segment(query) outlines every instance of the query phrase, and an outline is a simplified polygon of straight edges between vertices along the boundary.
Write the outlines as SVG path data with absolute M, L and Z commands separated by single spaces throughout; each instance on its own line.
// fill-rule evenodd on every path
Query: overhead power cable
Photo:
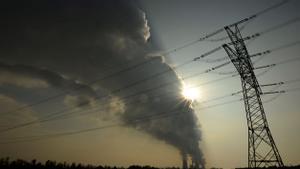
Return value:
M 149 76 L 134 82 L 115 90 L 111 91 L 111 94 L 113 94 L 121 92 L 121 91 L 132 87 L 154 78 L 161 76 L 172 71 L 173 71 L 174 68 L 179 68 L 188 64 L 192 63 L 196 59 L 192 59 L 174 67 L 169 69 L 163 70 L 165 71 L 158 72 Z M 76 90 L 79 90 L 83 87 L 81 86 L 77 87 L 77 88 L 65 91 L 56 95 L 48 97 L 37 102 L 33 103 L 23 106 L 11 111 L 2 113 L 0 115 L 7 114 L 15 113 L 15 112 L 19 111 L 38 105 L 48 101 L 70 93 Z M 149 62 L 150 61 L 146 61 L 141 64 L 138 64 L 134 66 L 128 68 L 117 72 L 113 74 L 115 75 L 109 75 L 99 79 L 97 79 L 87 84 L 87 85 L 91 85 L 104 80 L 113 76 L 118 75 L 126 71 L 134 69 L 140 66 Z M 221 49 L 221 47 L 218 47 L 214 49 L 208 52 L 207 52 L 200 56 L 202 58 L 214 53 L 215 52 Z M 244 38 L 246 39 L 250 39 L 256 36 L 254 35 Z M 100 97 L 101 98 L 107 97 L 110 95 L 105 95 L 107 96 Z M 99 100 L 99 96 L 95 97 Z
M 269 33 L 279 29 L 290 25 L 296 23 L 300 21 L 300 18 L 298 17 L 292 19 L 279 24 L 272 27 L 266 29 L 258 33 L 261 37 L 262 36 Z M 273 49 L 269 50 L 270 51 L 274 51 L 283 50 L 283 49 L 291 47 L 299 44 L 300 42 L 300 41 L 296 41 L 288 44 L 283 45 Z M 221 58 L 212 59 L 200 60 L 200 61 L 208 63 L 214 63 L 224 61 L 229 59 L 228 56 L 225 56 Z M 257 60 L 260 60 L 264 57 L 262 57 Z M 253 40 L 255 39 L 254 37 Z M 257 62 L 256 60 L 255 62 Z
M 118 123 L 107 125 L 99 127 L 90 128 L 81 130 L 78 130 L 66 132 L 62 132 L 54 134 L 49 134 L 37 136 L 30 136 L 29 138 L 33 139 L 34 140 L 38 140 L 48 138 L 66 136 L 72 135 L 89 132 L 97 130 L 105 129 L 113 127 L 121 126 L 122 125 L 126 125 L 126 124 L 118 122 Z M 169 115 L 170 117 L 170 114 L 174 115 L 178 115 L 183 113 L 185 111 L 182 111 L 176 107 L 168 111 L 161 112 L 157 113 L 153 113 L 153 114 L 141 117 L 136 118 L 131 120 L 125 121 L 128 123 L 136 123 L 144 121 L 147 121 L 155 119 L 166 118 L 167 116 L 165 115 Z M 20 137 L 17 139 L 24 139 L 27 137 Z M 21 140 L 24 141 L 26 140 Z
M 80 86 L 72 89 L 66 90 L 55 95 L 45 98 L 33 103 L 22 106 L 11 111 L 5 112 L 0 113 L 0 115 L 13 113 L 38 105 L 60 97 L 73 92 L 77 90 L 79 90 L 83 88 L 83 86 Z M 117 75 L 119 75 L 124 72 L 129 71 L 146 64 L 154 60 L 155 59 L 150 59 L 152 60 L 147 60 L 141 63 L 134 65 L 111 74 L 92 81 L 86 84 L 87 85 L 92 85 L 97 83 L 108 79 Z M 157 73 L 153 75 L 150 76 L 152 77 L 147 77 L 142 80 L 139 80 L 138 82 L 142 82 L 147 80 L 167 73 L 172 71 L 172 69 L 167 69 L 167 70 L 160 72 Z M 195 60 L 190 60 L 174 67 L 172 68 L 179 68 L 184 66 L 193 62 Z M 205 53 L 204 55 L 206 56 L 215 52 L 209 52 L 209 54 Z M 137 84 L 137 82 L 136 83 L 127 86 L 133 86 Z M 120 90 L 124 90 L 122 89 L 117 89 Z M 114 91 L 111 93 L 115 92 L 117 91 Z
M 64 132 L 53 134 L 34 136 L 29 136 L 13 138 L 8 141 L 0 142 L 0 144 L 6 144 L 22 142 L 27 142 L 36 141 L 44 139 L 67 136 L 72 135 L 89 132 L 99 130 L 120 126 L 125 124 L 115 123 L 117 124 L 112 124 L 99 127 L 92 128 L 74 131 L 68 132 Z M 153 120 L 170 117 L 178 114 L 182 114 L 183 111 L 181 111 L 174 109 L 175 110 L 171 111 L 173 113 L 168 112 L 158 113 L 160 114 L 149 115 L 145 117 L 134 119 L 134 121 L 131 121 L 136 123 L 145 121 Z M 196 110 L 202 109 L 205 109 L 212 108 L 232 103 L 242 101 L 243 99 L 239 98 L 241 99 L 237 99 L 229 101 L 204 107 L 202 107 Z M 291 89 L 289 89 L 283 90 L 286 92 L 280 92 L 278 93 L 282 93 L 300 91 L 300 88 L 295 88 Z M 232 92 L 231 96 L 238 94 L 241 91 L 233 93 Z M 289 82 L 295 82 L 300 80 L 297 79 L 296 80 L 292 80 Z M 273 97 L 272 100 L 265 101 L 268 102 L 272 101 L 275 99 Z M 277 99 L 280 96 L 276 96 Z
M 173 49 L 167 50 L 167 51 L 162 53 L 162 55 L 168 55 L 170 54 L 178 51 L 193 45 L 199 42 L 204 41 L 206 40 L 211 41 L 209 38 L 214 36 L 224 31 L 224 29 L 223 28 L 215 30 L 211 33 L 205 35 L 197 39 L 184 44 L 184 45 L 179 46 Z M 239 21 L 229 25 L 227 26 L 231 26 L 237 24 L 241 24 L 246 22 L 246 23 L 264 14 L 285 4 L 290 1 L 288 0 L 284 0 L 267 8 L 254 14 L 249 17 L 243 19 Z M 227 37 L 224 37 L 220 39 L 223 40 L 227 39 Z M 245 24 L 244 27 L 246 26 Z
M 6 139 L 9 141 L 4 141 L 0 142 L 0 144 L 9 144 L 13 143 L 30 142 L 46 139 L 50 139 L 67 136 L 75 135 L 94 131 L 97 131 L 114 127 L 125 125 L 124 123 L 115 123 L 113 124 L 105 125 L 103 126 L 90 128 L 79 130 L 50 134 L 42 135 L 30 136 L 20 137 L 10 138 Z M 147 121 L 156 120 L 171 117 L 182 114 L 184 111 L 173 109 L 175 110 L 173 110 L 169 112 L 163 112 L 159 114 L 149 115 L 145 117 L 138 118 L 127 122 L 136 123 Z M 243 99 L 241 98 L 224 102 L 212 105 L 199 108 L 197 110 L 213 108 L 233 103 L 242 101 Z M 300 91 L 300 88 L 295 88 L 291 89 L 287 89 L 286 91 L 291 92 Z
M 204 37 L 204 38 L 207 38 L 214 35 L 220 32 L 219 31 L 217 31 Z M 214 69 L 208 70 L 205 72 L 206 73 L 211 71 L 214 70 Z M 223 67 L 223 65 L 220 65 L 220 67 L 217 67 L 215 69 L 220 68 L 220 67 Z M 247 20 L 242 20 L 243 22 Z M 134 67 L 129 69 L 134 69 Z M 128 70 L 123 70 L 123 71 L 128 71 Z M 139 65 L 136 65 L 139 66 Z M 247 19 L 248 20 L 248 19 Z M 122 73 L 122 72 L 121 73 Z M 118 73 L 117 73 L 118 74 Z M 120 89 L 119 90 L 120 90 Z
M 279 93 L 273 97 L 269 99 L 264 101 L 263 103 L 269 103 L 275 100 L 280 97 L 283 93 Z
M 271 64 L 262 66 L 256 67 L 254 67 L 253 70 L 256 70 L 269 68 L 270 69 L 277 65 L 278 64 Z M 231 71 L 229 72 L 213 72 L 213 73 L 221 75 L 226 75 L 238 73 L 237 71 Z
M 6 144 L 24 142 L 29 142 L 41 140 L 46 139 L 62 137 L 67 136 L 80 134 L 89 132 L 101 130 L 119 126 L 126 125 L 123 123 L 116 123 L 112 124 L 106 125 L 103 126 L 90 128 L 79 130 L 71 131 L 67 132 L 63 132 L 52 134 L 41 135 L 35 136 L 24 137 L 10 138 L 9 141 L 4 141 L 0 142 L 0 144 Z M 164 118 L 172 117 L 175 115 L 179 115 L 183 113 L 185 111 L 175 110 L 174 108 L 174 110 L 167 112 L 162 112 L 158 114 L 152 115 L 154 116 L 149 116 L 149 114 L 147 118 L 141 117 L 143 118 L 138 118 L 127 122 L 136 123 L 152 120 L 158 120 Z M 225 103 L 213 105 L 214 106 L 209 106 L 201 108 L 202 109 L 207 108 L 211 108 L 227 104 L 232 103 L 234 102 L 230 101 Z
M 275 86 L 277 87 L 273 88 L 270 90 L 268 91 L 273 91 L 277 89 L 283 85 L 286 84 L 288 84 L 300 82 L 300 78 L 295 79 L 286 81 L 283 81 L 275 83 L 265 84 L 259 86 L 262 87 L 266 87 Z M 234 96 L 235 96 L 242 93 L 241 89 L 240 91 L 237 91 L 229 94 L 225 94 L 225 95 L 213 98 L 199 102 L 200 103 L 205 103 L 213 101 L 215 101 L 229 97 Z M 265 94 L 267 93 L 262 93 L 262 95 Z M 282 90 L 285 91 L 287 90 Z
M 131 97 L 132 95 L 136 96 L 138 94 L 142 94 L 146 92 L 152 91 L 170 85 L 175 83 L 173 82 L 177 82 L 177 78 L 176 81 L 172 81 L 161 84 L 153 88 L 147 89 L 148 90 L 143 90 L 137 93 L 135 93 L 129 96 L 124 97 L 126 98 Z M 167 70 L 163 72 L 159 72 L 159 74 L 155 74 L 153 76 L 149 77 L 147 77 L 141 81 L 137 81 L 135 82 L 113 91 L 110 93 L 115 94 L 121 92 L 121 91 L 139 83 L 143 82 L 146 80 L 151 78 L 155 75 L 155 76 L 160 75 L 169 70 Z M 32 121 L 21 124 L 8 128 L 0 130 L 0 133 L 23 127 L 30 125 L 32 125 L 40 122 L 41 120 L 34 120 Z M 191 78 L 207 73 L 212 72 L 210 71 L 215 70 L 225 65 L 223 64 L 216 66 L 205 70 L 201 72 L 193 74 L 183 78 L 181 79 L 183 80 Z M 43 121 L 50 121 L 48 120 L 50 117 L 50 119 L 57 115 L 64 113 L 67 111 L 77 108 L 75 107 L 68 107 L 61 110 L 51 114 L 45 117 L 47 119 L 42 120 Z M 94 98 L 98 100 L 104 98 L 109 97 L 109 95 L 101 97 L 97 96 Z M 81 106 L 88 105 L 88 102 L 84 103 Z
M 27 122 L 13 126 L 9 128 L 7 128 L 0 130 L 0 133 L 5 132 L 16 129 L 28 126 L 39 123 L 44 122 L 50 121 L 54 119 L 57 119 L 56 115 L 68 114 L 67 111 L 75 109 L 77 107 L 67 107 L 63 109 L 44 117 L 43 118 L 43 119 L 34 120 L 29 122 Z M 159 85 L 149 89 L 143 90 L 133 94 L 126 96 L 120 99 L 127 99 L 130 97 L 139 95 L 144 93 L 147 92 L 153 91 L 169 85 L 173 85 L 175 83 L 173 82 L 177 82 L 177 78 L 176 81 L 171 81 L 169 82 L 163 83 Z M 181 80 L 184 80 L 192 78 L 203 74 L 208 73 L 212 71 L 220 68 L 226 65 L 227 64 L 220 64 L 220 65 L 207 69 L 201 72 L 196 73 L 182 78 Z M 115 94 L 134 85 L 142 81 L 138 81 L 128 85 L 127 85 L 119 89 L 112 91 L 111 93 Z M 97 96 L 94 100 L 98 99 L 97 100 L 104 98 L 109 97 L 109 95 L 102 97 Z M 80 105 L 82 106 L 90 104 L 87 102 L 82 104 Z M 204 83 L 202 84 L 208 84 L 212 82 L 216 82 L 217 81 L 213 81 Z M 218 79 L 216 80 L 220 80 L 222 79 Z M 71 114 L 74 112 L 70 112 Z M 162 73 L 164 72 L 159 72 Z M 233 77 L 235 76 L 230 76 Z
M 296 57 L 291 59 L 285 60 L 280 62 L 267 65 L 263 66 L 255 67 L 254 70 L 265 68 L 271 68 L 277 65 L 285 64 L 288 63 L 292 62 L 297 61 L 300 59 L 300 57 Z M 279 49 L 275 48 L 273 49 L 262 52 L 251 55 L 249 56 L 252 58 L 259 56 L 261 57 L 271 53 Z M 225 75 L 237 73 L 237 71 L 230 71 L 228 72 L 212 72 L 220 75 Z M 294 42 L 283 46 L 287 47 L 290 47 L 295 45 L 300 44 L 300 41 L 297 41 L 297 42 L 298 43 Z M 258 62 L 261 58 L 259 59 L 252 63 L 254 63 L 254 64 Z M 282 47 L 279 48 L 283 49 Z
M 261 35 L 263 35 L 277 30 L 290 25 L 296 23 L 300 21 L 300 18 L 299 17 L 295 17 L 295 18 L 289 20 L 274 26 L 269 28 L 265 30 L 260 32 Z
M 71 108 L 66 108 L 55 113 L 53 113 L 45 117 L 41 120 L 36 120 L 21 124 L 8 128 L 1 130 L 0 131 L 0 132 L 4 132 L 15 129 L 39 123 L 55 120 L 57 119 L 57 116 L 55 115 L 60 115 L 59 118 L 62 114 L 64 116 L 66 115 L 62 113 L 66 113 L 66 111 L 74 109 L 73 107 Z M 128 96 L 126 96 L 123 98 L 120 99 L 128 99 L 129 97 L 136 96 L 143 93 L 152 91 L 166 86 L 171 85 L 175 82 L 171 81 L 152 88 L 138 92 Z M 186 77 L 182 78 L 182 80 L 186 80 L 187 79 L 192 78 L 195 76 L 202 75 L 200 74 L 208 73 L 212 71 L 220 68 L 230 63 L 224 63 L 219 65 L 205 70 L 201 72 L 190 75 Z M 205 85 L 211 83 L 217 82 L 223 80 L 233 77 L 235 77 L 238 75 L 233 75 L 228 77 L 227 77 L 210 81 L 208 82 L 203 83 L 200 85 Z M 84 103 L 86 104 L 82 104 L 82 106 L 83 106 L 89 103 Z M 117 92 L 121 91 L 118 88 Z M 67 114 L 71 114 L 74 112 L 71 112 Z M 99 99 L 99 97 L 95 98 L 98 99 Z M 101 98 L 103 98 L 102 96 Z
M 0 130 L 0 133 L 6 132 L 12 130 L 22 128 L 24 127 L 51 121 L 58 120 L 65 117 L 69 115 L 71 115 L 79 111 L 80 110 L 75 109 L 75 112 L 73 111 L 69 112 L 68 110 L 74 110 L 74 107 L 70 107 L 72 108 L 66 108 L 56 112 L 44 117 L 42 117 L 42 119 L 35 120 L 27 122 L 13 126 Z M 144 93 L 150 92 L 169 85 L 171 85 L 175 82 L 168 82 L 152 88 L 145 90 L 120 98 L 120 100 L 125 100 L 131 97 L 137 96 L 141 94 L 146 94 Z M 232 75 L 225 77 L 217 79 L 202 83 L 196 85 L 200 85 L 203 86 L 209 84 L 214 83 L 231 78 L 239 76 L 238 75 L 237 73 L 236 75 Z M 197 75 L 197 74 L 185 78 L 183 79 L 191 78 Z M 106 110 L 102 108 L 103 109 L 97 109 L 97 111 L 104 110 Z M 101 107 L 101 104 L 97 106 L 100 107 Z
M 0 113 L 0 115 L 10 113 L 8 114 L 12 113 L 26 109 L 49 101 L 60 97 L 73 92 L 73 91 L 83 89 L 83 86 L 79 86 L 74 88 L 69 89 L 69 87 L 73 87 L 71 85 L 69 86 L 67 86 L 68 90 L 65 90 L 59 93 L 45 98 L 33 103 L 25 105 L 13 110 L 8 112 Z M 85 85 L 92 85 L 101 81 L 103 81 L 115 76 L 119 75 L 123 73 L 134 69 L 138 67 L 146 64 L 154 60 L 155 59 L 150 59 L 152 60 L 147 60 L 132 66 L 126 68 L 119 71 L 113 73 L 100 78 L 94 79 L 96 80 L 91 81 Z
M 179 46 L 175 48 L 162 53 L 161 55 L 166 56 L 176 52 L 178 52 L 178 51 L 193 45 L 198 43 L 199 42 L 203 41 L 208 38 L 216 35 L 224 31 L 224 29 L 222 28 L 220 29 L 219 29 L 202 37 L 199 38 L 199 39 L 186 43 L 183 45 Z
M 285 4 L 286 4 L 290 1 L 288 0 L 284 0 L 282 1 L 259 12 L 258 12 L 255 14 L 249 17 L 249 20 L 252 20 L 245 23 L 245 24 L 241 26 L 240 30 L 242 30 L 252 21 L 259 16 L 260 16 L 272 10 L 284 5 Z M 214 39 L 206 39 L 206 41 L 215 42 L 223 41 L 229 39 L 228 35 L 223 37 Z M 290 24 L 288 21 L 286 24 Z
M 4 114 L 8 113 L 12 113 L 23 110 L 49 101 L 70 93 L 75 90 L 79 90 L 84 87 L 83 86 L 79 86 L 79 87 L 69 89 L 59 93 L 55 95 L 50 96 L 33 103 L 20 107 L 14 110 L 9 112 L 5 112 Z M 87 85 L 91 85 L 109 78 L 119 75 L 123 73 L 134 69 L 138 67 L 146 64 L 152 61 L 153 61 L 152 57 L 151 59 L 144 61 L 129 67 L 123 69 L 103 77 L 94 80 L 88 83 L 87 84 Z M 163 54 L 166 55 L 182 49 L 201 41 L 202 41 L 216 35 L 217 34 L 225 30 L 223 28 L 215 31 L 211 33 L 205 35 L 194 41 L 190 42 L 178 47 L 168 51 Z M 253 15 L 249 17 L 235 23 L 242 23 L 250 20 L 268 11 L 278 7 L 286 3 L 287 1 L 285 0 L 264 10 Z M 4 113 L 0 113 L 0 115 L 2 114 Z

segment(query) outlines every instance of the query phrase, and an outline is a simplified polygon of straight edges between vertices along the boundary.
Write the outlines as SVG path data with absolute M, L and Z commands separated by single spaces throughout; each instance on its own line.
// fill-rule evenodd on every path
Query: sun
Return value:
M 199 89 L 194 87 L 190 87 L 186 85 L 183 85 L 182 93 L 183 97 L 187 100 L 189 100 L 193 101 L 199 99 L 201 95 L 200 96 L 200 92 Z

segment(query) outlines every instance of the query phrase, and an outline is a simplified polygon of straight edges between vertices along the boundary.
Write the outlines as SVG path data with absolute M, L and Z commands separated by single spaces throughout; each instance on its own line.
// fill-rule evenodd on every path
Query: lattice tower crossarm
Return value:
M 284 165 L 280 155 L 270 131 L 265 113 L 262 102 L 260 96 L 262 92 L 253 70 L 253 66 L 245 44 L 237 24 L 230 27 L 224 27 L 231 41 L 234 48 L 229 47 L 229 45 L 225 44 L 223 46 L 231 61 L 236 68 L 241 78 L 242 89 L 247 121 L 248 131 L 248 167 L 252 168 L 274 166 L 283 167 Z

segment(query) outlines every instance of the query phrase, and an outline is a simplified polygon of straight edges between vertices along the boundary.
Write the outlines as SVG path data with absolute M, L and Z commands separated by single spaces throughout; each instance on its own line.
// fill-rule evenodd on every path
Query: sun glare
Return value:
M 183 89 L 182 90 L 182 95 L 183 95 L 185 99 L 194 101 L 195 100 L 199 99 L 200 97 L 200 93 L 199 89 L 194 87 L 193 89 L 193 87 L 189 87 L 184 85 Z

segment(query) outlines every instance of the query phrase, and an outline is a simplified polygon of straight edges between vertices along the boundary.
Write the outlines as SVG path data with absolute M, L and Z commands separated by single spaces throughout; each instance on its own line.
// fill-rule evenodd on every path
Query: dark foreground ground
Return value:
M 146 166 L 132 165 L 128 167 L 105 166 L 99 165 L 100 166 L 90 165 L 86 165 L 78 163 L 71 163 L 51 161 L 49 160 L 44 163 L 38 162 L 37 160 L 27 161 L 19 159 L 15 160 L 11 160 L 8 158 L 1 158 L 0 161 L 0 169 L 163 169 L 161 168 Z M 300 169 L 300 165 L 296 165 L 298 166 L 288 166 L 283 168 L 273 167 L 263 168 L 266 169 Z M 162 168 L 165 169 L 181 169 L 177 167 L 170 167 L 168 168 Z M 246 168 L 236 168 L 239 169 L 248 169 Z M 210 168 L 213 169 L 218 169 L 216 168 Z

